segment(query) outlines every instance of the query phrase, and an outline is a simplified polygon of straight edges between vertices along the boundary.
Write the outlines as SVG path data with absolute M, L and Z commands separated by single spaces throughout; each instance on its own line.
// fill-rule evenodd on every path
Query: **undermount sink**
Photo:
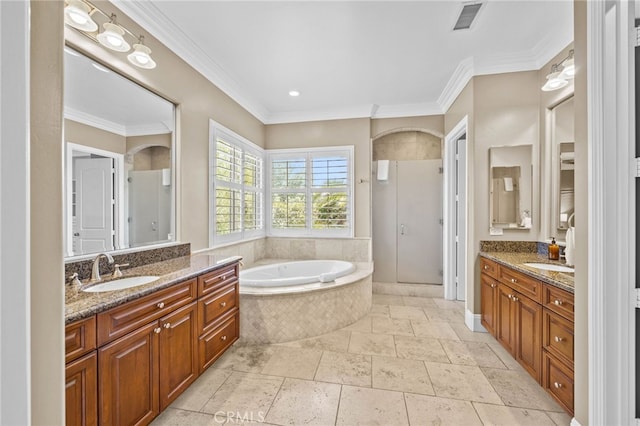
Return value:
M 154 281 L 160 278 L 157 276 L 135 276 L 133 277 L 129 277 L 117 279 L 94 285 L 84 289 L 81 291 L 88 292 L 99 292 L 112 291 L 126 289 L 146 284 Z
M 574 272 L 574 268 L 561 265 L 554 264 L 538 263 L 524 263 L 525 266 L 533 267 L 534 268 L 543 270 L 559 272 L 569 272 L 573 273 Z

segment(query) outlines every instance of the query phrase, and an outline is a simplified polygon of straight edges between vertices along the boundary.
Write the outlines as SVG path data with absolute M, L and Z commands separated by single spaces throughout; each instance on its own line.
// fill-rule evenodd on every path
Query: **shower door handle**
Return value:
M 401 235 L 405 235 L 405 225 L 403 224 L 399 225 L 401 226 Z

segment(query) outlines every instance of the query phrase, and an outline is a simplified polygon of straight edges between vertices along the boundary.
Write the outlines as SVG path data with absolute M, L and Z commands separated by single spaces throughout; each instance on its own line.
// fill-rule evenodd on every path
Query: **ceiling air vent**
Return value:
M 474 3 L 470 4 L 464 4 L 460 14 L 454 27 L 454 31 L 456 30 L 469 29 L 477 15 L 483 3 Z

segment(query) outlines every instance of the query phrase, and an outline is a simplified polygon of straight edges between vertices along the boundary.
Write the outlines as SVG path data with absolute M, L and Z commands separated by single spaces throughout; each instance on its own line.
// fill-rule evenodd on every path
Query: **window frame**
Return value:
M 354 238 L 354 200 L 355 196 L 354 177 L 354 146 L 349 144 L 344 146 L 336 146 L 266 150 L 265 173 L 265 206 L 266 212 L 265 219 L 266 235 L 274 237 L 302 237 L 325 238 Z M 312 220 L 313 193 L 321 192 L 339 192 L 332 188 L 314 189 L 312 179 L 312 159 L 318 157 L 326 157 L 331 155 L 347 156 L 347 183 L 346 187 L 347 197 L 347 227 L 343 229 L 313 229 Z M 281 229 L 273 228 L 272 193 L 305 193 L 305 208 L 306 214 L 305 218 L 306 226 L 302 228 Z M 304 157 L 306 162 L 305 188 L 284 188 L 276 191 L 272 186 L 272 163 L 274 159 L 297 158 Z
M 261 238 L 266 235 L 266 220 L 265 185 L 266 181 L 265 167 L 267 163 L 265 150 L 252 142 L 213 120 L 209 120 L 209 149 L 208 168 L 209 228 L 209 247 L 213 248 L 238 242 Z M 216 214 L 216 192 L 219 187 L 240 191 L 240 205 L 241 217 L 240 230 L 224 235 L 217 235 Z M 240 167 L 240 183 L 216 180 L 217 158 L 217 139 L 221 139 L 235 148 L 239 148 L 242 152 Z M 258 229 L 245 230 L 245 192 L 256 193 L 260 199 L 260 205 L 261 209 Z M 258 158 L 261 163 L 261 169 L 259 173 L 259 185 L 255 187 L 244 183 L 245 157 L 247 153 Z

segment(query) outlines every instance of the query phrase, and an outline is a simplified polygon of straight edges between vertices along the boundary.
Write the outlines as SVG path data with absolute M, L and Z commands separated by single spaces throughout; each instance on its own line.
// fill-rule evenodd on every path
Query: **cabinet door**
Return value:
M 194 302 L 159 320 L 162 330 L 159 335 L 160 359 L 160 409 L 163 410 L 175 399 L 198 377 L 197 331 L 197 302 Z
M 539 304 L 520 294 L 516 294 L 512 299 L 516 308 L 515 310 L 516 322 L 516 337 L 515 358 L 539 383 L 541 379 L 542 332 L 542 317 L 543 309 Z
M 497 284 L 495 280 L 482 272 L 481 277 L 481 324 L 486 328 L 488 332 L 494 336 L 496 336 L 497 306 Z
M 97 356 L 95 350 L 84 357 L 70 363 L 66 364 L 65 374 L 66 378 L 65 387 L 66 425 L 69 426 L 84 425 L 82 426 L 97 425 L 98 420 L 97 387 Z
M 515 304 L 511 301 L 516 292 L 506 285 L 500 284 L 498 285 L 497 300 L 497 317 L 496 338 L 507 350 L 513 354 L 515 353 Z
M 159 376 L 158 372 L 159 354 L 159 334 L 161 330 L 158 326 L 157 320 L 99 349 L 98 355 L 99 377 L 99 406 L 100 424 L 105 425 L 137 425 L 148 424 L 159 412 Z

